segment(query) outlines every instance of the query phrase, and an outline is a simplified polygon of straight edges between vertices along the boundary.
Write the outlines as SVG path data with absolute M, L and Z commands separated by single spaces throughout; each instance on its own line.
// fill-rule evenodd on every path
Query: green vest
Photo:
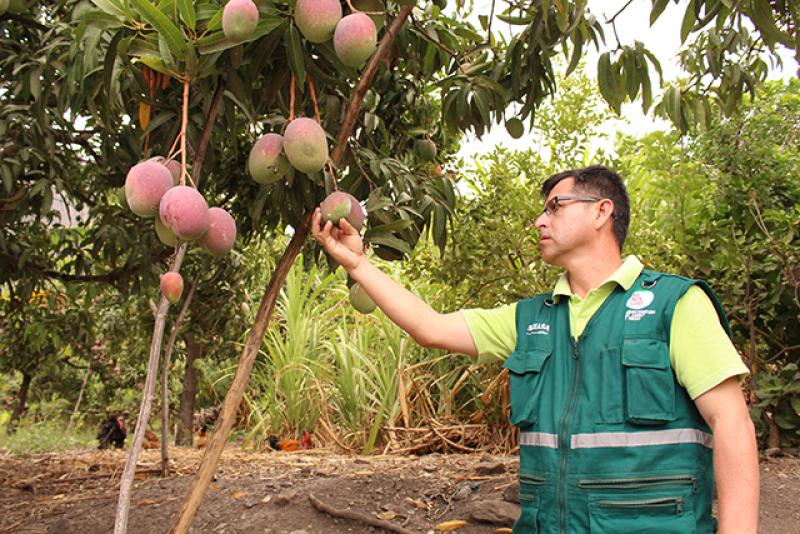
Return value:
M 511 396 L 511 422 L 520 428 L 520 492 L 521 514 L 514 527 L 513 534 L 552 533 L 713 533 L 717 527 L 711 513 L 714 486 L 711 432 L 684 388 L 678 384 L 669 360 L 669 333 L 676 302 L 695 283 L 707 291 L 727 331 L 729 327 L 717 300 L 705 282 L 644 270 L 628 291 L 618 286 L 598 309 L 577 341 L 570 336 L 568 299 L 553 300 L 551 293 L 519 302 L 516 309 L 517 346 L 504 365 L 509 371 Z

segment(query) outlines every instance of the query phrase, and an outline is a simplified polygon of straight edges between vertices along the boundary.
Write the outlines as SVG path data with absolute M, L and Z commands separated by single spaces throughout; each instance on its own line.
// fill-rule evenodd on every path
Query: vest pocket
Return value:
M 622 364 L 624 369 L 626 394 L 626 419 L 629 423 L 644 425 L 659 425 L 675 420 L 675 383 L 670 363 L 668 345 L 662 340 L 646 338 L 625 338 L 622 350 Z
M 590 533 L 599 534 L 633 532 L 648 532 L 664 534 L 690 534 L 696 532 L 696 527 L 691 500 L 682 495 L 668 495 L 634 499 L 629 496 L 604 496 L 592 498 L 589 505 L 590 521 Z
M 542 383 L 541 376 L 544 365 L 552 352 L 548 350 L 519 350 L 512 353 L 504 363 L 504 367 L 509 370 L 510 393 L 511 399 L 511 408 L 510 423 L 519 426 L 529 426 L 534 424 L 536 420 L 536 413 L 541 395 Z
M 539 532 L 539 510 L 540 505 L 538 492 L 545 482 L 544 478 L 531 475 L 527 475 L 520 473 L 520 492 L 519 496 L 520 500 L 521 512 L 519 517 L 513 527 L 512 534 L 533 534 Z

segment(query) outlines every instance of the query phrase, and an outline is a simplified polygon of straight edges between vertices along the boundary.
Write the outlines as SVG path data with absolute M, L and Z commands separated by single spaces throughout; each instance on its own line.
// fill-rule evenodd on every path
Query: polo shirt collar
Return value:
M 634 255 L 629 255 L 624 260 L 620 266 L 605 280 L 597 287 L 600 287 L 610 282 L 614 282 L 621 286 L 625 291 L 629 290 L 641 273 L 644 267 L 640 260 Z M 553 295 L 556 299 L 561 296 L 572 297 L 573 294 L 571 290 L 566 272 L 561 274 L 553 290 Z

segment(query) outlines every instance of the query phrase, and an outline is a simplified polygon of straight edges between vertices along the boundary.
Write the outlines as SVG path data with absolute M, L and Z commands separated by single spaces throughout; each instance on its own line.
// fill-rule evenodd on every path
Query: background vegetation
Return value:
M 378 76 L 348 153 L 343 185 L 365 201 L 371 215 L 368 239 L 376 256 L 388 272 L 441 310 L 494 306 L 549 289 L 558 273 L 540 262 L 532 221 L 541 209 L 540 184 L 550 173 L 595 162 L 612 166 L 626 178 L 632 200 L 632 226 L 626 252 L 639 255 L 649 267 L 709 280 L 731 317 L 735 341 L 752 373 L 745 385 L 763 447 L 794 449 L 800 442 L 800 181 L 800 81 L 762 83 L 767 71 L 764 55 L 778 43 L 793 43 L 791 16 L 766 25 L 756 1 L 730 18 L 755 17 L 761 39 L 735 24 L 702 22 L 695 12 L 684 26 L 686 77 L 665 88 L 663 99 L 651 101 L 649 74 L 657 63 L 640 47 L 620 45 L 599 60 L 598 80 L 588 79 L 579 66 L 580 48 L 600 35 L 596 22 L 581 18 L 555 32 L 557 13 L 551 26 L 539 24 L 533 2 L 528 15 L 509 8 L 505 16 L 526 35 L 485 45 L 477 28 L 441 15 L 433 5 L 400 37 L 398 63 Z M 148 353 L 156 279 L 170 253 L 124 207 L 118 192 L 129 166 L 147 154 L 165 152 L 175 135 L 178 83 L 148 96 L 135 50 L 163 52 L 156 35 L 96 7 L 116 3 L 63 1 L 51 11 L 4 15 L 1 40 L 0 134 L 2 193 L 0 200 L 0 425 L 0 446 L 22 452 L 73 444 L 92 445 L 93 430 L 108 411 L 137 412 Z M 292 438 L 309 429 L 319 442 L 357 452 L 510 449 L 515 441 L 507 422 L 507 385 L 498 365 L 418 347 L 379 312 L 358 316 L 347 303 L 347 279 L 309 243 L 290 273 L 262 345 L 234 436 L 246 446 L 263 447 L 271 434 Z M 224 102 L 209 144 L 205 195 L 234 212 L 241 234 L 235 255 L 222 262 L 190 251 L 183 274 L 198 287 L 168 375 L 171 412 L 183 444 L 190 434 L 177 424 L 179 414 L 220 405 L 231 382 L 238 356 L 270 274 L 307 207 L 317 203 L 331 183 L 323 172 L 304 187 L 299 179 L 283 192 L 256 187 L 245 174 L 245 160 L 258 128 L 275 129 L 287 110 L 286 77 L 299 69 L 282 13 L 271 13 L 276 35 L 240 46 L 193 41 L 202 57 L 190 114 L 190 142 L 196 146 L 217 93 Z M 481 132 L 513 110 L 528 121 L 530 149 L 515 152 L 500 148 L 464 162 L 453 159 L 464 130 Z M 602 126 L 624 101 L 638 99 L 672 121 L 673 129 L 604 141 Z M 324 125 L 335 124 L 351 86 L 316 72 Z M 408 149 L 422 132 L 438 142 L 444 174 L 417 160 Z M 147 127 L 133 120 L 142 101 L 153 107 L 153 118 Z M 197 19 L 211 28 L 212 5 Z M 563 38 L 565 58 L 551 55 Z M 310 113 L 308 93 L 299 103 Z

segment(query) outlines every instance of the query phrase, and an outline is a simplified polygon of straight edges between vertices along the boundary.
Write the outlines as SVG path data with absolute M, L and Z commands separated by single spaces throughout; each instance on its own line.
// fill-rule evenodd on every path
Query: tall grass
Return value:
M 14 433 L 9 434 L 5 424 L 0 425 L 0 449 L 6 449 L 15 454 L 30 454 L 44 452 L 52 452 L 78 448 L 93 448 L 97 446 L 94 430 L 88 427 L 80 426 L 74 426 L 66 433 L 67 421 L 58 419 L 51 419 L 34 422 L 24 418 L 16 428 Z
M 467 357 L 422 348 L 378 310 L 371 315 L 360 315 L 347 302 L 346 276 L 342 271 L 328 275 L 313 265 L 306 265 L 301 256 L 290 271 L 264 339 L 264 346 L 255 366 L 248 395 L 251 423 L 246 443 L 261 448 L 270 434 L 287 438 L 298 437 L 304 431 L 315 431 L 317 442 L 328 442 L 353 451 L 368 454 L 376 450 L 391 449 L 394 440 L 403 440 L 403 430 L 418 432 L 420 427 L 459 425 L 474 429 L 476 421 L 502 421 L 491 416 L 486 402 L 481 400 L 489 384 L 496 380 L 499 369 L 473 365 Z M 437 288 L 419 285 L 410 288 L 428 299 Z M 386 266 L 397 279 L 402 276 L 397 268 Z

